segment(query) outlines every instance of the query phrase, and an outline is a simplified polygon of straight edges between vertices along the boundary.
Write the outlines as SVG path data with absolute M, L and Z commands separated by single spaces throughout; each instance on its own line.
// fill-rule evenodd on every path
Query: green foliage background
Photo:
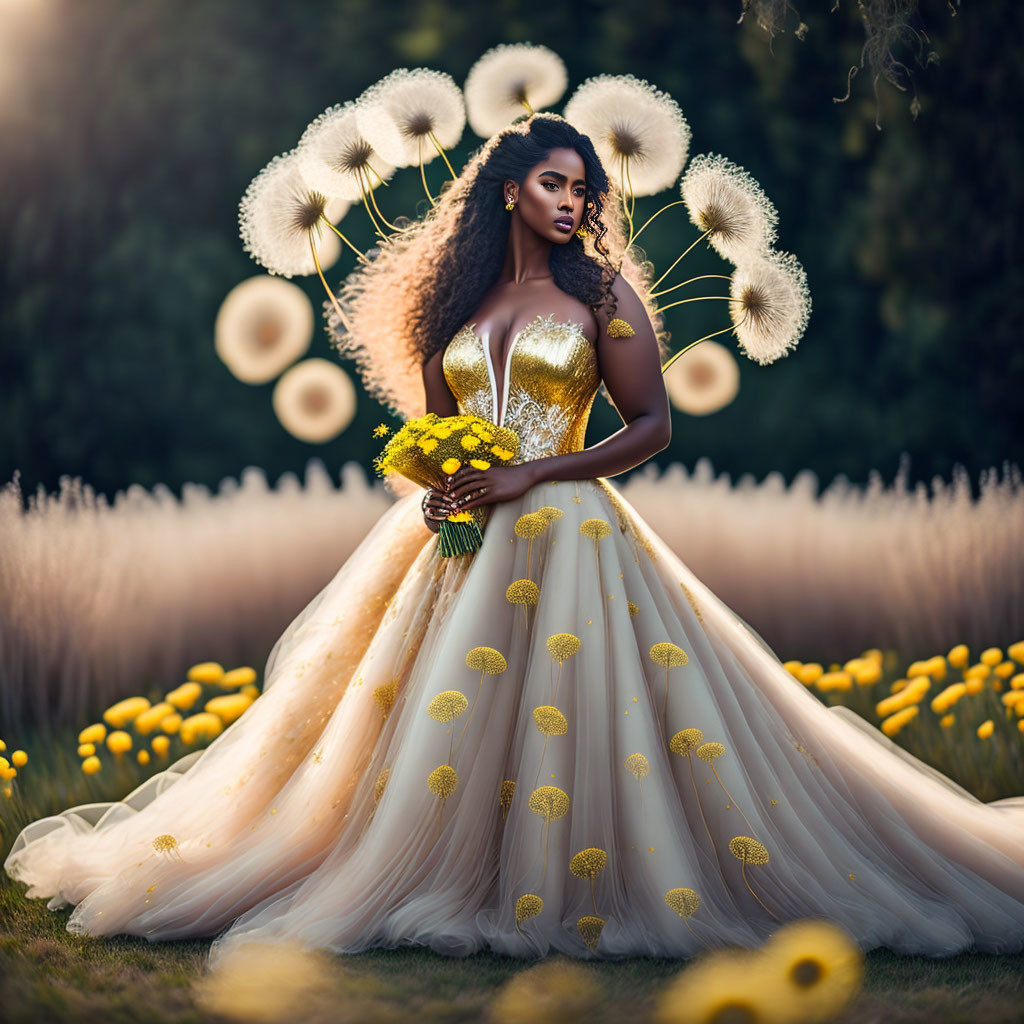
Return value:
M 216 483 L 248 465 L 261 465 L 272 479 L 319 454 L 332 469 L 353 458 L 367 466 L 380 445 L 369 431 L 388 416 L 364 395 L 351 428 L 327 446 L 308 446 L 286 435 L 271 412 L 270 386 L 237 383 L 215 356 L 211 328 L 227 290 L 261 269 L 244 254 L 237 232 L 237 204 L 248 183 L 273 156 L 292 147 L 308 122 L 330 104 L 352 98 L 395 66 L 431 66 L 462 80 L 474 60 L 495 42 L 527 40 L 552 46 L 570 67 L 570 91 L 590 74 L 630 72 L 675 96 L 693 128 L 692 152 L 719 151 L 754 173 L 780 210 L 780 248 L 795 252 L 806 267 L 815 308 L 797 352 L 764 369 L 741 357 L 741 391 L 734 404 L 712 417 L 675 416 L 673 443 L 654 461 L 693 464 L 702 454 L 733 474 L 814 469 L 825 484 L 840 473 L 860 482 L 875 468 L 888 481 L 907 452 L 911 479 L 927 480 L 961 462 L 976 481 L 981 469 L 1020 458 L 1024 361 L 1020 348 L 1022 151 L 1019 116 L 1024 8 L 925 4 L 919 20 L 940 60 L 918 67 L 901 43 L 894 52 L 912 69 L 922 112 L 911 117 L 911 96 L 880 80 L 877 107 L 868 69 L 853 78 L 850 99 L 838 104 L 865 39 L 856 6 L 797 4 L 809 30 L 801 42 L 792 16 L 774 42 L 734 3 L 457 4 L 426 0 L 310 0 L 290 5 L 264 0 L 41 0 L 0 10 L 1 19 L 40 20 L 35 33 L 0 31 L 5 71 L 0 103 L 0 337 L 0 484 L 18 470 L 26 492 L 70 473 L 108 494 L 132 484 Z M 725 303 L 693 303 L 671 313 L 672 350 L 727 324 Z M 677 208 L 644 235 L 652 259 L 662 268 L 698 234 Z M 412 213 L 422 194 L 413 170 L 401 172 L 379 196 L 387 214 Z M 588 444 L 619 428 L 614 410 L 597 399 Z M 688 275 L 728 270 L 708 253 L 684 262 Z M 366 215 L 354 208 L 344 225 L 369 245 Z M 334 358 L 321 321 L 310 354 Z M 319 310 L 324 293 L 315 278 L 301 282 Z M 480 141 L 468 131 L 455 156 L 460 163 Z M 644 217 L 670 194 L 640 202 Z M 349 265 L 344 256 L 328 278 L 337 282 Z

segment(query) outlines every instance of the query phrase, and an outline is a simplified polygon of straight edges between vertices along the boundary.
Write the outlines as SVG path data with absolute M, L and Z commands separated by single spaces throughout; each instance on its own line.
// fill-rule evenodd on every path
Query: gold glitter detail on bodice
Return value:
M 443 371 L 461 412 L 476 415 L 516 431 L 522 446 L 512 465 L 543 457 L 584 450 L 587 420 L 600 383 L 596 354 L 580 323 L 556 321 L 553 314 L 534 318 L 515 337 L 506 355 L 501 396 L 496 395 L 498 384 L 488 347 L 476 332 L 474 323 L 464 326 L 450 342 L 442 358 Z M 500 408 L 502 421 L 495 418 Z

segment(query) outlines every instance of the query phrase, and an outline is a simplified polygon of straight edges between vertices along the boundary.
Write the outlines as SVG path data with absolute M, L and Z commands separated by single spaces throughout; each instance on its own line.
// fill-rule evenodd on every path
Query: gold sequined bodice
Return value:
M 488 346 L 476 332 L 474 323 L 464 326 L 450 342 L 441 360 L 445 377 L 458 402 L 459 412 L 476 415 L 516 431 L 522 444 L 513 464 L 553 455 L 582 450 L 589 413 L 601 382 L 596 355 L 580 324 L 557 321 L 552 315 L 538 316 L 517 333 L 506 355 L 501 396 L 497 396 L 497 380 Z

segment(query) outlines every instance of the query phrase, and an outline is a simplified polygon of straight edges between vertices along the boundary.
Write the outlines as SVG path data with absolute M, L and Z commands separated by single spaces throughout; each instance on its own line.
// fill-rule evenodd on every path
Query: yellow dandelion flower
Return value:
M 165 695 L 165 701 L 171 704 L 180 711 L 190 710 L 202 694 L 202 686 L 197 682 L 188 682 L 178 687 Z
M 699 909 L 701 902 L 699 895 L 692 888 L 675 888 L 665 892 L 665 902 L 671 909 L 681 917 L 690 917 Z
M 205 703 L 204 710 L 218 716 L 225 724 L 229 724 L 240 718 L 253 703 L 253 699 L 240 693 L 236 693 L 215 697 Z
M 471 451 L 479 447 L 482 443 L 479 437 L 473 434 L 465 434 L 460 440 L 461 447 Z
M 151 702 L 145 697 L 130 697 L 115 704 L 102 713 L 104 721 L 113 728 L 122 729 L 131 722 L 140 714 L 151 706 Z
M 881 731 L 886 735 L 890 737 L 895 735 L 912 719 L 918 714 L 919 709 L 918 705 L 914 704 L 900 710 L 894 714 L 884 719 L 880 724 Z
M 802 666 L 797 675 L 800 682 L 809 686 L 817 683 L 824 673 L 824 667 L 819 663 L 807 663 Z
M 688 728 L 677 732 L 672 738 L 669 744 L 669 751 L 684 756 L 693 751 L 702 743 L 703 737 L 702 730 L 695 728 Z
M 631 600 L 627 599 L 627 605 L 630 617 L 634 617 L 638 614 L 639 610 L 638 605 Z
M 784 662 L 784 666 L 788 672 L 796 678 L 799 678 L 799 671 L 802 666 L 801 662 L 797 660 L 792 660 Z
M 537 604 L 539 597 L 539 587 L 533 580 L 522 578 L 512 582 L 506 590 L 506 598 L 511 604 L 533 605 Z
M 390 776 L 390 767 L 384 767 L 379 773 L 375 781 L 374 788 L 374 805 L 378 804 L 383 794 Z
M 1002 679 L 1007 679 L 1013 675 L 1016 669 L 1015 663 L 1009 659 L 1000 663 L 993 668 L 993 674 Z
M 153 731 L 167 716 L 175 713 L 175 707 L 167 701 L 163 701 L 140 713 L 134 720 L 134 728 L 140 735 L 146 735 Z
M 177 849 L 178 844 L 176 838 L 170 834 L 162 834 L 152 839 L 152 845 L 155 851 L 159 853 L 169 853 Z
M 579 651 L 581 644 L 580 638 L 571 633 L 564 632 L 553 634 L 546 639 L 546 646 L 553 660 L 561 662 L 573 656 Z
M 563 735 L 567 732 L 568 726 L 565 716 L 558 708 L 551 706 L 539 706 L 534 709 L 533 714 L 536 725 L 540 732 L 546 736 Z
M 443 461 L 441 465 L 442 472 L 448 475 L 453 475 L 461 468 L 462 464 L 461 460 L 452 457 Z
M 979 656 L 979 660 L 982 664 L 993 667 L 1003 660 L 1003 653 L 1001 649 L 997 647 L 991 647 L 984 650 Z
M 372 435 L 375 439 L 386 435 L 390 432 L 390 428 L 385 424 L 381 423 L 372 430 Z
M 82 763 L 81 768 L 84 774 L 90 775 L 98 773 L 101 769 L 101 763 L 99 758 L 95 756 L 88 756 Z
M 878 682 L 882 676 L 882 669 L 880 663 L 872 661 L 859 667 L 854 674 L 854 678 L 859 686 L 871 686 Z
M 197 664 L 192 666 L 186 673 L 186 679 L 200 683 L 219 683 L 224 674 L 224 669 L 219 663 L 210 661 Z
M 977 727 L 976 734 L 981 739 L 987 738 L 991 736 L 994 730 L 994 721 L 990 719 L 982 723 Z
M 506 819 L 516 790 L 516 780 L 504 779 L 501 784 L 499 798 L 499 806 L 501 807 L 503 820 Z
M 17 767 L 22 767 L 28 762 L 28 755 L 24 750 L 18 749 L 13 752 L 10 759 L 12 764 Z
M 570 805 L 570 799 L 567 793 L 558 787 L 551 785 L 546 785 L 537 788 L 532 792 L 528 802 L 529 809 L 549 822 L 560 819 L 567 813 Z
M 95 754 L 95 744 L 91 743 L 84 744 L 80 744 L 77 751 L 79 756 L 84 758 Z
M 960 644 L 953 647 L 948 653 L 946 657 L 948 662 L 952 667 L 959 668 L 963 668 L 967 665 L 969 658 L 969 648 L 965 644 Z
M 488 674 L 499 674 L 505 671 L 507 667 L 507 661 L 499 651 L 491 647 L 483 646 L 473 647 L 467 654 L 465 661 L 468 668 L 477 671 L 482 671 Z
M 467 710 L 469 704 L 468 699 L 460 690 L 447 690 L 439 693 L 430 701 L 427 707 L 427 713 L 434 720 L 445 723 L 453 722 L 458 717 Z
M 378 686 L 372 692 L 372 698 L 377 705 L 384 719 L 386 720 L 397 698 L 397 682 L 393 680 L 389 683 Z
M 553 506 L 543 506 L 537 510 L 535 514 L 541 516 L 550 522 L 556 521 L 564 516 L 563 510 Z
M 584 520 L 579 527 L 580 534 L 596 541 L 611 534 L 611 526 L 607 521 L 599 517 L 593 517 Z
M 469 460 L 469 465 L 479 470 L 486 470 L 491 467 L 491 463 L 487 460 L 474 458 Z
M 516 903 L 516 910 L 515 914 L 517 927 L 525 921 L 537 916 L 542 912 L 543 906 L 543 901 L 541 897 L 535 894 L 527 893 L 519 897 Z
M 514 533 L 521 538 L 531 540 L 540 535 L 547 527 L 549 521 L 544 517 L 536 513 L 527 513 L 518 517 L 514 525 Z
M 715 741 L 702 744 L 696 751 L 697 756 L 705 762 L 710 763 L 716 758 L 725 754 L 725 748 L 723 744 Z
M 169 738 L 165 735 L 155 736 L 151 742 L 151 746 L 153 750 L 158 756 L 162 757 L 166 756 L 169 750 L 170 742 Z
M 174 714 L 162 720 L 160 727 L 161 731 L 166 734 L 171 735 L 178 733 L 183 719 L 181 714 Z
M 446 799 L 457 789 L 458 777 L 454 768 L 447 764 L 441 764 L 429 773 L 427 781 L 429 791 L 442 799 Z
M 249 666 L 243 666 L 225 672 L 218 685 L 223 688 L 228 689 L 232 689 L 237 688 L 255 683 L 257 676 L 255 669 Z
M 139 764 L 144 766 L 150 764 L 150 755 L 148 751 L 144 749 L 138 751 L 136 757 Z
M 1008 656 L 1020 664 L 1024 664 L 1024 640 L 1013 643 L 1007 649 Z
M 965 684 L 967 695 L 976 695 L 984 689 L 985 685 L 985 681 L 982 679 L 974 677 L 967 680 Z
M 224 724 L 221 718 L 216 714 L 204 711 L 193 715 L 182 721 L 179 729 L 181 740 L 187 747 L 204 739 L 213 739 L 223 731 Z
M 650 773 L 650 765 L 646 756 L 641 753 L 633 753 L 626 758 L 623 766 L 627 769 L 639 779 L 641 779 Z
M 979 663 L 964 669 L 964 679 L 974 678 L 985 679 L 991 675 L 992 669 L 989 665 L 983 663 Z
M 132 749 L 132 737 L 128 733 L 121 730 L 117 730 L 112 732 L 107 736 L 106 743 L 108 750 L 118 756 Z
M 605 920 L 595 915 L 586 915 L 579 918 L 577 922 L 577 928 L 581 937 L 587 946 L 592 950 L 597 948 L 602 931 L 605 924 Z
M 783 1003 L 794 1019 L 820 1021 L 833 1020 L 861 989 L 864 972 L 864 958 L 861 949 L 841 927 L 824 920 L 803 919 L 787 923 L 777 930 L 762 947 L 761 954 L 766 963 L 788 988 L 788 994 Z
M 752 837 L 744 836 L 735 836 L 728 844 L 730 852 L 738 859 L 747 864 L 762 865 L 769 862 L 769 853 L 764 845 Z
M 571 873 L 579 879 L 594 879 L 607 865 L 607 852 L 600 848 L 587 848 L 580 851 L 571 858 L 569 868 Z
M 951 713 L 945 715 L 941 718 L 939 723 L 942 728 L 948 728 L 952 727 L 955 721 L 955 715 Z
M 663 667 L 673 667 L 687 664 L 689 659 L 685 651 L 672 642 L 660 642 L 653 644 L 649 651 L 650 660 Z
M 80 732 L 78 738 L 78 743 L 101 743 L 105 740 L 107 733 L 107 726 L 101 723 L 97 723 L 87 727 Z

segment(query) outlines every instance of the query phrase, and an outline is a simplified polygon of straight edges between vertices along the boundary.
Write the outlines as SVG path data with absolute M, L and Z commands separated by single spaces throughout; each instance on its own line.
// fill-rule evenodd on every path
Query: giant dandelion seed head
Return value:
M 521 924 L 525 921 L 537 916 L 542 912 L 543 906 L 543 900 L 539 895 L 528 893 L 518 897 L 516 904 L 516 920 L 517 924 Z
M 676 733 L 670 741 L 669 748 L 671 752 L 684 756 L 695 749 L 702 743 L 703 737 L 702 730 L 695 728 L 687 728 Z
M 526 513 L 517 518 L 513 528 L 516 535 L 525 539 L 532 539 L 540 535 L 548 527 L 549 519 L 537 513 Z
M 638 196 L 651 195 L 670 187 L 679 175 L 687 159 L 691 134 L 689 126 L 678 105 L 672 97 L 633 75 L 600 75 L 584 81 L 572 96 L 564 111 L 565 118 L 591 140 L 607 172 L 625 192 Z
M 342 367 L 329 360 L 316 357 L 299 362 L 286 371 L 275 384 L 272 396 L 273 409 L 283 427 L 296 438 L 311 443 L 325 443 L 337 437 L 351 422 L 356 413 L 356 389 L 351 379 Z
M 236 378 L 249 384 L 260 384 L 272 380 L 308 350 L 315 328 L 313 307 L 306 293 L 298 286 L 281 278 L 262 274 L 243 281 L 230 290 L 219 308 L 215 322 L 215 352 Z
M 522 578 L 512 582 L 506 590 L 506 597 L 509 602 L 514 604 L 535 605 L 539 598 L 539 587 L 536 582 L 527 578 Z
M 778 217 L 776 209 L 755 179 L 744 169 L 719 154 L 699 154 L 691 162 L 680 184 L 680 193 L 687 207 L 691 221 L 703 232 L 709 231 L 707 242 L 722 256 L 737 265 L 749 257 L 765 254 L 775 242 Z
M 376 152 L 360 130 L 356 102 L 348 101 L 330 107 L 309 124 L 299 141 L 296 151 L 302 174 L 312 187 L 327 196 L 356 201 L 394 173 L 395 167 Z
M 373 150 L 390 163 L 400 167 L 429 163 L 439 154 L 430 135 L 446 150 L 458 145 L 463 133 L 466 117 L 463 95 L 453 78 L 445 73 L 424 68 L 410 69 L 400 68 L 392 72 L 368 89 L 358 100 L 356 114 L 358 127 Z
M 577 928 L 581 937 L 589 949 L 596 949 L 602 931 L 606 921 L 597 915 L 586 915 L 579 918 L 577 922 Z
M 736 268 L 731 277 L 729 310 L 739 345 L 748 357 L 763 366 L 787 355 L 795 347 L 806 329 L 811 309 L 811 300 L 805 271 L 795 255 L 772 250 L 767 255 L 752 257 Z
M 649 651 L 649 656 L 652 661 L 663 667 L 673 667 L 688 664 L 688 656 L 684 650 L 674 643 L 665 641 L 653 644 Z
M 720 410 L 732 402 L 738 393 L 740 380 L 739 365 L 729 348 L 712 340 L 705 339 L 673 362 L 663 376 L 669 399 L 676 408 L 691 415 L 708 415 Z
M 607 521 L 599 517 L 593 517 L 586 519 L 580 523 L 579 530 L 580 534 L 591 539 L 598 540 L 611 534 L 611 527 Z
M 467 116 L 470 126 L 477 135 L 487 139 L 505 127 L 516 118 L 528 112 L 527 103 L 534 112 L 550 106 L 563 97 L 568 81 L 567 70 L 561 58 L 547 47 L 526 43 L 498 45 L 485 52 L 470 69 L 464 87 Z
M 317 256 L 322 270 L 332 266 L 340 254 L 340 240 L 321 220 L 328 207 L 329 195 L 310 185 L 301 170 L 296 149 L 273 158 L 249 184 L 239 206 L 239 230 L 245 251 L 270 273 L 288 278 L 316 273 L 316 267 L 310 243 L 311 238 L 317 249 Z

